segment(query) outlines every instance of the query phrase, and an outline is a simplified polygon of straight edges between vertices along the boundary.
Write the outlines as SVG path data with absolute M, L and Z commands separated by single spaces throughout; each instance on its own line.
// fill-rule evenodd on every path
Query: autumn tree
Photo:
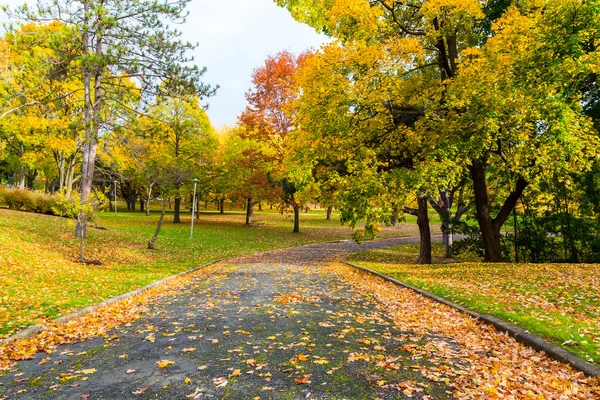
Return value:
M 528 1 L 509 9 L 501 20 L 490 28 L 492 20 L 503 14 L 509 4 L 496 2 L 485 8 L 477 1 L 423 2 L 409 3 L 381 0 L 340 0 L 315 3 L 307 0 L 281 0 L 277 3 L 287 7 L 295 17 L 340 40 L 345 48 L 362 48 L 362 53 L 370 57 L 377 52 L 384 52 L 390 65 L 374 64 L 371 95 L 380 97 L 379 106 L 372 109 L 372 116 L 380 115 L 383 105 L 387 105 L 393 118 L 401 120 L 416 118 L 414 132 L 422 141 L 416 149 L 421 159 L 445 162 L 458 161 L 458 170 L 469 169 L 474 193 L 474 204 L 485 249 L 485 261 L 501 261 L 500 230 L 521 194 L 535 175 L 571 168 L 576 164 L 587 165 L 584 148 L 594 149 L 596 142 L 581 111 L 581 86 L 594 72 L 596 53 L 589 39 L 597 37 L 597 6 L 590 3 L 548 1 L 534 7 Z M 507 189 L 505 198 L 490 198 L 488 183 L 491 164 L 497 177 Z M 395 74 L 399 95 L 382 97 L 379 82 Z M 493 203 L 499 204 L 498 213 L 492 216 Z M 347 76 L 352 82 L 357 71 L 353 70 Z M 351 104 L 352 112 L 358 107 Z
M 172 183 L 175 188 L 174 223 L 181 223 L 180 217 L 182 193 L 186 186 L 189 190 L 190 183 L 193 179 L 202 178 L 203 170 L 211 161 L 212 153 L 216 144 L 216 140 L 208 117 L 200 104 L 198 97 L 191 96 L 186 98 L 165 98 L 159 97 L 157 103 L 150 108 L 148 124 L 149 134 L 152 140 L 161 144 L 163 150 L 170 158 L 168 164 L 171 171 Z
M 270 178 L 274 185 L 280 188 L 284 204 L 293 208 L 294 214 L 294 225 L 293 232 L 299 233 L 299 220 L 300 204 L 296 196 L 297 187 L 288 176 L 288 171 L 285 164 L 285 143 L 289 133 L 295 128 L 290 106 L 293 99 L 297 97 L 296 87 L 294 81 L 295 73 L 306 57 L 306 53 L 296 56 L 287 51 L 282 51 L 273 56 L 267 58 L 264 65 L 254 71 L 252 81 L 254 86 L 246 95 L 248 105 L 239 118 L 240 123 L 244 126 L 244 136 L 262 143 L 266 148 L 262 155 L 263 159 L 273 164 Z
M 185 8 L 189 0 L 166 1 L 162 0 L 112 0 L 100 1 L 79 0 L 75 1 L 55 1 L 49 4 L 40 3 L 34 11 L 26 5 L 10 14 L 21 19 L 38 21 L 43 20 L 55 20 L 66 24 L 75 32 L 82 51 L 78 60 L 80 68 L 78 73 L 83 82 L 84 102 L 83 112 L 84 126 L 84 137 L 81 188 L 81 203 L 86 203 L 91 191 L 99 136 L 105 127 L 105 122 L 109 115 L 106 109 L 110 87 L 118 85 L 125 79 L 134 79 L 142 93 L 157 93 L 160 89 L 173 93 L 195 93 L 201 97 L 212 94 L 212 89 L 199 81 L 204 71 L 188 63 L 192 60 L 186 55 L 194 46 L 179 39 L 180 33 L 171 27 L 171 23 L 184 23 L 186 16 Z M 77 236 L 85 236 L 85 218 L 77 227 Z

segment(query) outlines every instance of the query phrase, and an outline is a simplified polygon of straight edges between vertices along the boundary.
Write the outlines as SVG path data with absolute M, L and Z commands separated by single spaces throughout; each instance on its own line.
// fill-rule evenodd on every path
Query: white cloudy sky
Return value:
M 232 125 L 245 106 L 244 94 L 251 86 L 251 76 L 253 69 L 260 66 L 268 55 L 274 54 L 281 50 L 287 50 L 298 53 L 311 47 L 318 48 L 325 39 L 308 26 L 302 25 L 293 20 L 287 10 L 277 7 L 273 0 L 192 0 L 189 7 L 190 13 L 187 24 L 179 27 L 187 41 L 200 43 L 194 55 L 197 64 L 209 68 L 204 79 L 209 83 L 221 86 L 215 97 L 208 99 L 209 106 L 208 113 L 215 127 L 225 124 Z M 12 6 L 22 4 L 23 0 L 0 0 L 0 4 Z M 2 14 L 0 21 L 6 21 L 6 17 Z M 35 0 L 29 0 L 29 4 L 35 4 Z

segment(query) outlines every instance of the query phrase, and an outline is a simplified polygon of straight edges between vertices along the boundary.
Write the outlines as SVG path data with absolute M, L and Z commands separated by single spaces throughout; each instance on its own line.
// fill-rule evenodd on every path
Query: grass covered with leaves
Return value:
M 351 238 L 352 231 L 335 220 L 327 221 L 322 209 L 301 214 L 301 234 L 292 234 L 292 220 L 290 215 L 282 215 L 273 211 L 257 212 L 254 219 L 265 225 L 255 228 L 244 227 L 245 215 L 241 212 L 230 211 L 223 215 L 209 212 L 202 214 L 195 224 L 194 238 L 190 239 L 190 216 L 182 216 L 182 224 L 171 224 L 172 215 L 167 215 L 157 243 L 157 250 L 148 250 L 145 246 L 154 233 L 158 217 L 156 213 L 148 217 L 139 213 L 102 213 L 97 223 L 107 230 L 89 229 L 85 245 L 85 258 L 101 260 L 102 266 L 81 264 L 77 262 L 78 240 L 73 235 L 74 228 L 67 219 L 0 209 L 0 339 L 32 324 L 39 323 L 135 289 L 152 282 L 216 259 L 272 249 L 330 240 Z M 412 224 L 401 224 L 395 228 L 386 228 L 382 236 L 394 236 L 416 233 L 416 226 Z
M 600 366 L 600 266 L 588 264 L 485 264 L 478 262 L 437 263 L 430 265 L 414 265 L 419 245 L 408 245 L 359 253 L 351 256 L 350 261 L 446 298 L 479 312 L 496 316 L 537 334 Z M 441 260 L 443 249 L 442 244 L 434 244 L 434 259 Z

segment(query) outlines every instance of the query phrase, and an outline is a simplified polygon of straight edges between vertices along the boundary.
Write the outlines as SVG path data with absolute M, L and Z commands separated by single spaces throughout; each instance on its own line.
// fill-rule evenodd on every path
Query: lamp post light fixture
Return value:
M 197 179 L 193 179 L 194 185 L 193 197 L 192 212 L 191 228 L 190 233 L 190 239 L 194 238 L 193 237 L 193 231 L 195 214 L 196 208 L 195 210 L 196 204 L 196 191 L 197 183 L 200 181 Z
M 115 180 L 114 183 L 114 210 L 116 216 L 117 214 L 117 186 L 118 180 Z

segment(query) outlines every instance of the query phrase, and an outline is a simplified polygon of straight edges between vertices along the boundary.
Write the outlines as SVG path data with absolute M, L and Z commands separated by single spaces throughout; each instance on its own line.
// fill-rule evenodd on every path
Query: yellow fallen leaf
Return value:
M 241 374 L 241 370 L 239 369 L 234 370 L 231 374 L 231 377 L 239 377 Z
M 329 361 L 325 359 L 318 359 L 313 361 L 314 364 L 318 364 L 322 365 L 330 363 L 329 362 Z
M 149 336 L 148 334 L 144 340 L 153 343 L 156 341 L 156 338 L 154 333 L 150 333 Z
M 183 353 L 187 353 L 196 351 L 196 348 L 185 348 L 182 351 Z
M 191 384 L 192 382 L 192 380 L 188 377 L 187 376 L 184 380 L 184 383 L 187 384 Z
M 175 364 L 175 362 L 170 360 L 162 360 L 156 362 L 157 366 L 162 369 Z
M 77 371 L 77 373 L 81 373 L 85 375 L 93 374 L 94 373 L 98 371 L 94 368 L 90 369 L 86 369 L 79 371 Z

